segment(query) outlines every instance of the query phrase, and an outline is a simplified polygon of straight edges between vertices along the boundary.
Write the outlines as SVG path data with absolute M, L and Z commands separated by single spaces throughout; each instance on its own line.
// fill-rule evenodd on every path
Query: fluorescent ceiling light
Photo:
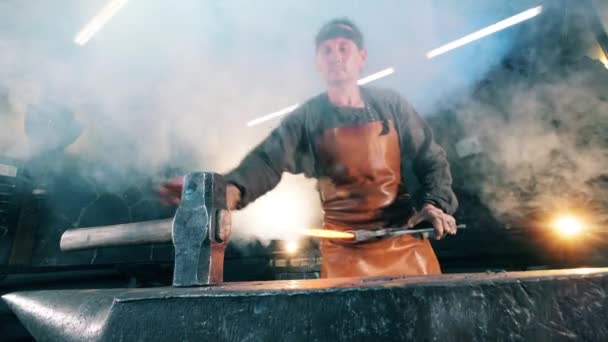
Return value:
M 432 50 L 427 53 L 427 58 L 430 59 L 484 37 L 539 15 L 542 11 L 542 6 L 537 6 L 489 26 L 473 33 L 451 42 L 440 47 Z M 255 119 L 248 122 L 247 126 L 251 127 L 272 119 L 289 113 L 297 108 L 299 104 L 291 106 Z M 394 73 L 395 69 L 390 67 L 358 80 L 358 85 L 363 85 L 384 77 Z
M 289 107 L 270 113 L 247 122 L 247 126 L 251 127 L 272 119 L 289 113 L 296 109 L 300 104 L 296 104 Z M 365 77 L 357 81 L 358 85 L 363 85 L 374 81 L 392 74 L 395 72 L 395 68 L 390 67 Z
M 272 113 L 263 116 L 250 121 L 247 124 L 247 126 L 251 127 L 274 118 L 290 113 L 298 107 L 299 107 L 299 104 L 295 104 L 295 105 L 288 107 Z
M 542 12 L 542 6 L 538 6 L 525 11 L 494 24 L 468 35 L 453 41 L 438 48 L 429 51 L 426 56 L 430 59 L 462 46 L 479 39 L 519 23 L 532 18 L 536 16 Z
M 374 81 L 387 76 L 394 73 L 395 72 L 394 68 L 390 67 L 365 77 L 357 81 L 358 85 L 363 85 Z
M 117 12 L 125 5 L 128 0 L 112 0 L 77 34 L 74 40 L 75 43 L 82 46 L 96 34 Z

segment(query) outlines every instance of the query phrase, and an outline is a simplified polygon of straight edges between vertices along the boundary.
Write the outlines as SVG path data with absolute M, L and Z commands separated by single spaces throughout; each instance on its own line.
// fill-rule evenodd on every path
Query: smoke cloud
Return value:
M 498 80 L 496 84 L 487 86 L 481 94 L 464 105 L 457 115 L 467 136 L 479 140 L 482 156 L 477 156 L 480 169 L 475 172 L 480 176 L 462 180 L 480 192 L 483 200 L 498 217 L 522 220 L 533 212 L 553 213 L 566 210 L 585 209 L 594 213 L 596 219 L 605 215 L 605 192 L 607 188 L 605 180 L 608 161 L 608 142 L 606 134 L 608 130 L 608 72 L 602 63 L 588 59 L 581 59 L 550 74 L 538 74 L 514 80 Z
M 444 2 L 424 1 L 294 1 L 253 2 L 244 0 L 224 1 L 130 1 L 91 41 L 81 47 L 71 42 L 79 29 L 105 5 L 105 1 L 28 2 L 10 0 L 0 3 L 0 111 L 0 154 L 27 158 L 29 142 L 23 127 L 24 116 L 32 106 L 59 103 L 71 109 L 84 130 L 83 135 L 67 149 L 68 153 L 104 167 L 95 169 L 97 181 L 105 184 L 128 183 L 134 175 L 146 175 L 160 182 L 167 166 L 183 170 L 211 170 L 222 173 L 231 169 L 278 124 L 278 119 L 250 129 L 244 124 L 251 119 L 303 101 L 323 90 L 314 68 L 314 35 L 323 22 L 336 17 L 350 17 L 362 28 L 370 55 L 366 75 L 393 65 L 398 72 L 374 84 L 395 89 L 411 100 L 422 114 L 432 112 L 455 90 L 466 97 L 471 86 L 500 61 L 521 34 L 518 28 L 510 29 L 433 60 L 427 60 L 424 55 L 428 50 L 537 5 L 536 1 L 510 1 L 506 4 L 481 4 L 475 1 Z M 259 238 L 288 238 L 296 230 L 317 225 L 320 221 L 319 201 L 312 181 L 299 176 L 287 176 L 277 189 L 234 216 L 236 239 Z M 498 161 L 509 164 L 523 136 L 535 136 L 548 148 L 557 148 L 562 140 L 545 132 L 542 124 L 531 123 L 526 131 L 507 126 L 491 138 L 496 147 Z M 526 161 L 550 157 L 534 148 L 525 154 Z M 467 126 L 467 134 L 477 134 L 492 122 L 483 121 L 476 126 Z M 529 110 L 537 110 L 538 103 L 526 99 Z M 520 181 L 517 170 L 507 169 L 515 181 Z M 571 91 L 552 87 L 547 92 Z M 522 90 L 512 92 L 515 98 L 526 92 Z M 518 118 L 529 120 L 523 110 Z

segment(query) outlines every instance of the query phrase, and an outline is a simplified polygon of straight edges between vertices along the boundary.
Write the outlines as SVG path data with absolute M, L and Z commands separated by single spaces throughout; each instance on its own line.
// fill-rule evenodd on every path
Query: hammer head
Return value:
M 226 185 L 223 176 L 214 173 L 198 172 L 189 174 L 185 177 L 181 203 L 174 218 L 172 230 L 172 236 L 175 252 L 175 264 L 173 282 L 173 286 L 195 286 L 217 284 L 223 282 L 223 271 L 224 255 L 231 224 L 230 215 L 226 203 Z M 226 239 L 222 241 L 220 232 L 224 233 Z

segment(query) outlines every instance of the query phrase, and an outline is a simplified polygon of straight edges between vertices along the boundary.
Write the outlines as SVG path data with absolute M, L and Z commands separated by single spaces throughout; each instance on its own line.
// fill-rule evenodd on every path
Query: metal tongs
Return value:
M 354 235 L 353 242 L 363 242 L 382 239 L 404 235 L 415 235 L 419 234 L 421 235 L 426 234 L 430 236 L 434 236 L 435 228 L 429 228 L 411 229 L 403 227 L 391 227 L 387 228 L 383 228 L 375 230 L 364 229 L 354 230 L 345 231 Z M 458 229 L 466 229 L 466 224 L 460 224 L 455 227 Z

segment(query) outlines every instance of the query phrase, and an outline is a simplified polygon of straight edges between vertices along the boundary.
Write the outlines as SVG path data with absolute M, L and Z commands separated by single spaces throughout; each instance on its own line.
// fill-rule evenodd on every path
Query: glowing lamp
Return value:
M 577 235 L 581 233 L 584 227 L 583 222 L 578 218 L 574 216 L 570 215 L 564 215 L 566 216 L 561 216 L 555 219 L 552 226 L 558 233 L 565 237 L 572 237 Z
M 297 241 L 287 241 L 284 246 L 284 248 L 285 252 L 289 254 L 293 254 L 297 252 L 299 248 Z

